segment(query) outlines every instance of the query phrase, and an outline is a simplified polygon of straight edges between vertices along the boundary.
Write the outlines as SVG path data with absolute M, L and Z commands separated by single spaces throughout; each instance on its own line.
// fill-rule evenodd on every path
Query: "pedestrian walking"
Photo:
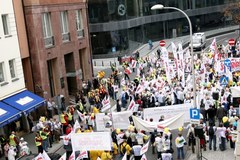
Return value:
M 178 134 L 178 136 L 175 140 L 175 144 L 177 149 L 177 156 L 178 160 L 180 160 L 180 158 L 181 156 L 183 160 L 185 157 L 184 150 L 184 146 L 186 143 L 186 142 L 183 136 L 181 135 L 183 134 Z

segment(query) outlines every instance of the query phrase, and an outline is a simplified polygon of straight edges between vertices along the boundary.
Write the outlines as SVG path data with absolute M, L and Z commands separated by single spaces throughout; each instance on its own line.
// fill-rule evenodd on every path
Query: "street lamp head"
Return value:
M 162 4 L 158 4 L 153 6 L 152 5 L 151 10 L 164 9 L 164 6 Z

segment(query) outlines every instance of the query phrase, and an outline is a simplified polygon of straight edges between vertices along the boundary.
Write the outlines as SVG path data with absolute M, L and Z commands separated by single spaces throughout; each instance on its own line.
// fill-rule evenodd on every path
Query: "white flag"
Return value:
M 102 101 L 103 108 L 102 106 L 101 112 L 105 112 L 107 110 L 111 108 L 110 102 L 110 98 L 109 97 L 111 96 L 108 96 L 108 98 L 105 97 Z
M 78 121 L 79 120 L 76 120 L 73 127 L 72 132 L 75 133 L 76 133 L 76 130 L 82 127 L 80 125 Z
M 34 160 L 44 160 L 44 158 L 42 154 L 40 153 L 39 152 L 38 156 L 33 159 Z
M 85 115 L 80 112 L 77 110 L 78 116 L 80 117 L 81 121 L 84 121 L 85 119 Z
M 143 145 L 142 149 L 141 147 L 140 155 L 142 155 L 148 151 L 149 141 L 144 145 Z
M 59 138 L 63 138 L 63 141 L 64 145 L 68 145 L 69 141 L 71 138 L 71 133 L 70 133 L 67 135 L 62 136 Z
M 134 111 L 134 109 L 135 103 L 133 99 L 132 99 L 129 105 L 127 110 Z
M 123 160 L 127 160 L 127 153 L 125 153 L 122 159 Z
M 61 160 L 66 160 L 66 153 L 65 153 L 58 159 Z
M 98 156 L 97 160 L 101 160 L 100 156 L 99 158 Z
M 146 156 L 147 155 L 143 154 L 141 160 L 147 160 Z
M 226 70 L 226 75 L 229 79 L 229 81 L 232 81 L 233 78 L 232 73 L 229 69 L 229 68 L 225 66 Z
M 131 67 L 132 68 L 136 68 L 137 61 L 136 60 L 132 60 Z
M 80 160 L 84 158 L 88 158 L 88 152 L 86 151 L 80 151 L 80 153 L 77 158 L 76 160 Z
M 43 151 L 42 155 L 44 159 L 45 160 L 51 160 L 47 153 L 44 151 Z

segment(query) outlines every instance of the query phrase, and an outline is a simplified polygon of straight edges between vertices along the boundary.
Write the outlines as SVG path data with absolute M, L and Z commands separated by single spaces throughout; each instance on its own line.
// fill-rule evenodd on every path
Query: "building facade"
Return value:
M 87 13 L 87 5 L 85 0 L 65 0 L 61 1 L 57 0 L 23 0 L 24 9 L 26 21 L 30 50 L 33 74 L 34 88 L 37 93 L 45 98 L 55 97 L 61 94 L 67 97 L 71 94 L 75 94 L 77 90 L 81 88 L 82 82 L 84 80 L 92 79 L 92 69 L 91 54 L 89 44 Z
M 215 28 L 220 28 L 228 25 L 232 25 L 231 21 L 223 16 L 224 8 L 228 6 L 230 3 L 239 2 L 239 0 L 166 0 L 93 0 L 89 0 L 89 21 L 90 25 L 89 28 L 91 36 L 91 40 L 93 57 L 109 56 L 110 55 L 115 56 L 117 55 L 112 53 L 127 54 L 138 48 L 140 44 L 145 43 L 149 40 L 158 40 L 180 36 L 189 34 L 189 28 L 187 20 L 182 13 L 171 10 L 158 10 L 152 11 L 151 7 L 156 4 L 161 4 L 165 6 L 177 7 L 178 8 L 185 11 L 191 20 L 193 28 L 193 32 L 204 31 Z
M 13 131 L 23 131 L 21 130 L 29 131 L 30 127 L 28 122 L 27 117 L 33 111 L 44 104 L 44 99 L 27 90 L 26 86 L 27 84 L 29 90 L 33 91 L 32 82 L 31 69 L 28 46 L 25 24 L 22 5 L 21 1 L 6 0 L 0 2 L 0 66 L 0 133 L 7 135 Z M 25 74 L 24 68 L 26 70 L 28 74 Z
M 12 1 L 6 0 L 8 1 L 0 1 L 0 56 L 0 100 L 22 91 L 25 87 L 23 71 L 21 59 L 20 49 L 16 26 L 16 20 L 14 12 L 13 5 Z

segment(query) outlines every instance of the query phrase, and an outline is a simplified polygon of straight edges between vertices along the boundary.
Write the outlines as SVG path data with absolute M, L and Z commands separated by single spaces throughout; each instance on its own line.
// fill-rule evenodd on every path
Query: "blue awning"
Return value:
M 37 95 L 36 95 L 29 91 L 25 90 L 25 91 L 19 93 L 7 98 L 3 100 L 2 101 L 7 104 L 21 111 L 25 114 L 27 114 L 34 110 L 38 107 L 42 105 L 44 105 L 43 104 L 45 100 Z
M 10 123 L 15 120 L 19 119 L 21 116 L 21 111 L 14 108 L 4 103 L 0 102 L 0 127 L 2 127 Z

